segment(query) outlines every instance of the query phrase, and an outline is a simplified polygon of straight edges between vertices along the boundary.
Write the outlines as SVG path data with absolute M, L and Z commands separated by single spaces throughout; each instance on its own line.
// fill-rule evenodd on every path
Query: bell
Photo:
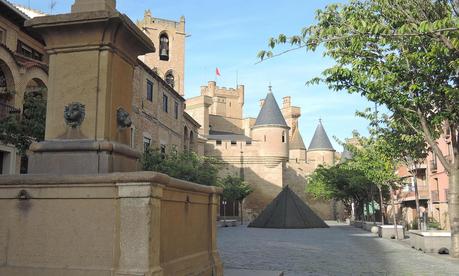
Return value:
M 167 49 L 163 48 L 162 47 L 160 54 L 162 56 L 167 57 L 168 55 L 168 53 Z

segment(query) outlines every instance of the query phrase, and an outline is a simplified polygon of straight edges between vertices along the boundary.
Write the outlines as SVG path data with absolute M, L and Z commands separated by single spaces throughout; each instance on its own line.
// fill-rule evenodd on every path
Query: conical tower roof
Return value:
M 299 131 L 299 130 L 298 126 L 294 131 L 289 145 L 291 150 L 298 149 L 305 150 L 306 148 L 302 137 Z
M 334 149 L 323 126 L 321 120 L 320 120 L 313 137 L 309 146 L 309 150 L 334 150 Z
M 341 164 L 347 161 L 347 160 L 351 160 L 353 157 L 352 151 L 351 153 L 347 148 L 348 147 L 344 147 L 344 151 L 342 152 L 341 157 L 339 164 Z
M 287 186 L 279 194 L 262 212 L 259 216 L 248 225 L 248 227 L 263 228 L 296 229 L 313 228 L 328 228 L 328 225 L 316 214 Z
M 274 125 L 279 126 L 288 127 L 286 122 L 273 94 L 270 85 L 270 88 L 260 112 L 256 120 L 254 127 L 264 126 L 269 125 Z

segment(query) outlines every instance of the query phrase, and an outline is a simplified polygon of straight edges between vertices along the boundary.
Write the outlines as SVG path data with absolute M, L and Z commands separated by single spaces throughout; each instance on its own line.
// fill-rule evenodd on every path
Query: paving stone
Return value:
M 242 226 L 218 229 L 218 245 L 222 260 L 225 268 L 230 269 L 268 271 L 283 271 L 285 276 L 302 275 L 459 275 L 459 261 L 443 255 L 423 253 L 410 248 L 407 242 L 382 239 L 373 234 L 347 225 L 333 224 L 329 229 L 267 229 L 249 228 Z

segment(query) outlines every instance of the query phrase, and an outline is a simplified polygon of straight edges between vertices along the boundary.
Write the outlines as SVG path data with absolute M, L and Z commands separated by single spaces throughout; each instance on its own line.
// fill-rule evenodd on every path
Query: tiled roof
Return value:
M 306 149 L 303 139 L 299 131 L 299 128 L 296 128 L 293 133 L 292 136 L 289 147 L 291 148 L 289 149 Z
M 334 149 L 323 126 L 321 121 L 320 121 L 318 126 L 317 127 L 314 135 L 311 141 L 309 148 L 309 150 L 334 150 Z
M 263 105 L 259 114 L 256 120 L 254 127 L 261 126 L 270 125 L 287 126 L 286 122 L 278 105 L 271 91 L 267 95 Z

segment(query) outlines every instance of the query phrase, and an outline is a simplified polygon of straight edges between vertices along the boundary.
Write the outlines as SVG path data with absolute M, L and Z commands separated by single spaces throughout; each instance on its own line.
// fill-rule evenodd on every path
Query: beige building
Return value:
M 152 17 L 151 11 L 147 9 L 142 20 L 137 21 L 137 25 L 152 41 L 157 47 L 157 51 L 141 57 L 139 58 L 143 61 L 171 86 L 182 96 L 185 94 L 184 83 L 185 40 L 186 36 L 185 29 L 185 18 L 182 16 L 178 22 L 169 20 Z
M 42 38 L 35 33 L 23 27 L 25 21 L 31 18 L 24 11 L 5 0 L 0 0 L 0 111 L 0 121 L 11 115 L 15 116 L 19 116 L 23 110 L 24 98 L 26 94 L 35 92 L 46 93 L 46 89 L 48 81 L 48 60 L 44 48 L 44 44 Z M 14 146 L 5 144 L 0 142 L 0 174 L 15 174 L 20 172 L 24 172 L 27 165 L 26 160 L 22 160 L 22 170 L 21 167 L 21 159 L 17 151 Z M 38 16 L 43 14 L 36 12 L 32 15 Z
M 190 149 L 203 153 L 203 142 L 197 135 L 200 125 L 190 116 L 184 112 L 185 102 L 183 95 L 184 38 L 184 20 L 177 22 L 153 19 L 147 11 L 144 21 L 156 24 L 157 38 L 152 40 L 156 46 L 156 52 L 144 56 L 140 56 L 134 69 L 134 80 L 132 86 L 133 92 L 130 136 L 122 139 L 138 152 L 143 152 L 146 146 L 166 150 L 174 148 L 179 150 Z M 49 57 L 45 49 L 43 38 L 37 33 L 29 28 L 24 28 L 24 22 L 32 17 L 45 16 L 43 13 L 10 3 L 4 0 L 0 0 L 0 58 L 0 119 L 4 119 L 8 116 L 13 115 L 21 116 L 23 110 L 24 96 L 28 93 L 40 91 L 45 93 L 48 86 L 48 71 Z M 0 143 L 0 174 L 27 173 L 27 160 L 19 155 L 14 146 Z M 159 39 L 166 34 L 169 38 L 169 59 L 165 60 L 157 55 L 164 48 Z M 151 37 L 152 29 L 143 25 L 142 30 Z M 166 75 L 169 71 L 173 73 L 174 82 Z M 62 127 L 53 128 L 59 132 L 65 127 L 62 119 Z M 147 60 L 149 65 L 144 64 L 141 59 Z M 64 110 L 57 109 L 59 116 Z
M 134 71 L 134 78 L 133 89 L 134 95 L 132 105 L 132 119 L 133 123 L 131 127 L 131 146 L 141 153 L 148 147 L 159 149 L 165 152 L 172 149 L 182 150 L 187 149 L 198 151 L 198 130 L 200 126 L 195 120 L 184 111 L 185 105 L 185 99 L 150 68 L 139 60 L 139 64 Z
M 240 85 L 236 89 L 219 87 L 212 81 L 206 86 L 201 87 L 201 95 L 187 100 L 187 111 L 202 126 L 198 133 L 207 140 L 205 147 L 205 155 L 220 159 L 226 165 L 222 173 L 243 177 L 255 190 L 244 202 L 244 210 L 247 214 L 249 219 L 257 214 L 287 185 L 310 204 L 313 209 L 322 217 L 327 219 L 336 218 L 336 212 L 332 203 L 314 201 L 305 195 L 305 189 L 308 175 L 320 164 L 333 165 L 335 161 L 335 152 L 321 123 L 319 123 L 308 150 L 307 150 L 298 127 L 298 121 L 301 115 L 300 107 L 292 106 L 290 97 L 284 97 L 282 108 L 279 107 L 273 94 L 271 88 L 265 99 L 260 101 L 261 109 L 257 118 L 243 118 L 244 94 L 244 86 Z

